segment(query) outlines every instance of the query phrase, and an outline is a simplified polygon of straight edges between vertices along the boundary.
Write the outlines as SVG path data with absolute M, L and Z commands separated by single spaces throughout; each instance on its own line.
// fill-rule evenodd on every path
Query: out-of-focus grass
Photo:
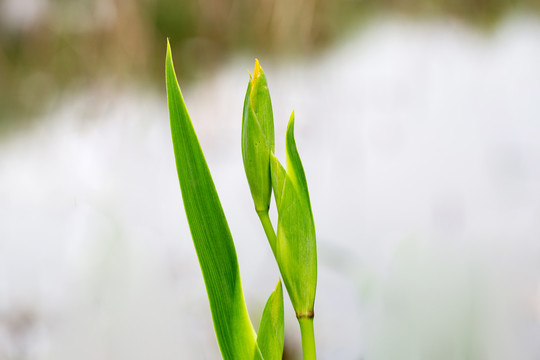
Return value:
M 124 82 L 142 81 L 145 85 L 160 87 L 162 82 L 162 57 L 166 37 L 170 38 L 183 82 L 197 77 L 198 71 L 210 68 L 230 52 L 248 50 L 255 54 L 305 54 L 324 46 L 344 33 L 349 28 L 377 14 L 395 12 L 418 16 L 453 16 L 483 26 L 490 26 L 509 11 L 540 11 L 540 4 L 534 0 L 513 1 L 509 0 L 377 0 L 124 0 L 76 1 L 54 0 L 45 1 L 42 11 L 30 21 L 21 21 L 9 11 L 11 5 L 29 0 L 3 0 L 0 4 L 0 131 L 40 109 L 55 94 L 103 81 Z

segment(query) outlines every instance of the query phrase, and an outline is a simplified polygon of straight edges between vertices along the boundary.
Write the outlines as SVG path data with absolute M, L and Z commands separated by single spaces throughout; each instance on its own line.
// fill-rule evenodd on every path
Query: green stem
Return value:
M 273 253 L 276 254 L 276 235 L 270 219 L 269 216 L 268 210 L 257 211 L 260 220 L 270 245 Z
M 298 319 L 300 327 L 301 333 L 302 344 L 303 356 L 303 360 L 316 360 L 316 354 L 314 333 L 313 322 L 313 317 L 300 317 Z

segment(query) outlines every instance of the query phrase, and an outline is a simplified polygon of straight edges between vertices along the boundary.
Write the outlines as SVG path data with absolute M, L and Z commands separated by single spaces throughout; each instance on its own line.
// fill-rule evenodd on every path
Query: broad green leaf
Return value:
M 257 343 L 265 360 L 281 360 L 283 355 L 284 341 L 284 317 L 283 294 L 281 282 L 279 280 L 275 289 L 269 298 L 264 309 L 257 337 Z
M 255 332 L 250 321 L 243 294 L 236 252 L 230 231 L 208 167 L 188 113 L 177 81 L 172 59 L 170 46 L 168 43 L 166 62 L 166 79 L 168 103 L 174 152 L 183 201 L 192 237 L 204 279 L 218 343 L 224 360 L 246 360 L 263 359 L 257 344 Z
M 298 317 L 312 317 L 316 289 L 317 275 L 317 258 L 315 229 L 304 170 L 299 157 L 294 138 L 294 111 L 288 124 L 286 139 L 287 167 L 286 174 L 283 176 L 283 167 L 273 157 L 272 166 L 272 175 L 278 213 L 278 220 L 276 246 L 276 259 L 285 285 L 294 308 Z
M 246 93 L 244 104 L 242 122 L 242 156 L 247 179 L 255 206 L 257 212 L 267 212 L 270 204 L 271 192 L 272 191 L 270 169 L 270 153 L 274 151 L 274 129 L 272 108 L 270 96 L 265 75 L 257 59 L 255 65 L 254 73 L 250 80 Z

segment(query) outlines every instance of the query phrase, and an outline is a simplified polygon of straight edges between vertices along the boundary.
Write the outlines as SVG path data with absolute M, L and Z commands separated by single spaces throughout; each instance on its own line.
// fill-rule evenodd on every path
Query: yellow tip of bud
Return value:
M 255 64 L 253 76 L 253 79 L 257 78 L 261 73 L 262 75 L 263 71 L 258 60 L 259 59 L 255 59 Z

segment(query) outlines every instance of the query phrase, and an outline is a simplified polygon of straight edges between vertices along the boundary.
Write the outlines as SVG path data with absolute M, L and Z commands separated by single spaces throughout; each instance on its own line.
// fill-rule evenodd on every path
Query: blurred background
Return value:
M 540 2 L 533 0 L 381 0 L 0 0 L 0 360 L 52 359 L 220 359 L 202 278 L 185 218 L 173 158 L 164 85 L 165 38 L 170 38 L 178 78 L 225 210 L 237 248 L 246 300 L 255 326 L 279 275 L 253 207 L 241 160 L 240 132 L 243 98 L 255 57 L 260 60 L 267 76 L 274 106 L 277 156 L 283 158 L 285 126 L 291 111 L 295 108 L 297 141 L 308 179 L 318 237 L 319 273 L 315 328 L 319 359 L 431 360 L 540 359 Z M 287 298 L 285 359 L 301 359 L 300 331 Z

